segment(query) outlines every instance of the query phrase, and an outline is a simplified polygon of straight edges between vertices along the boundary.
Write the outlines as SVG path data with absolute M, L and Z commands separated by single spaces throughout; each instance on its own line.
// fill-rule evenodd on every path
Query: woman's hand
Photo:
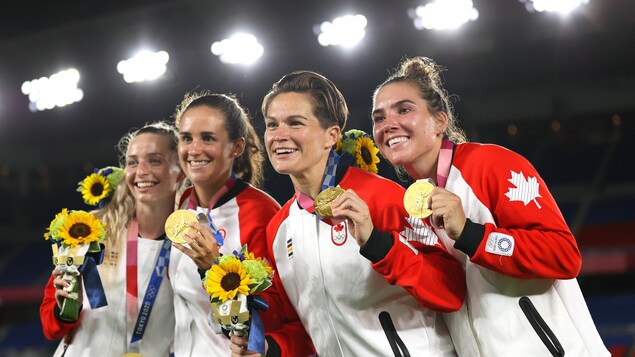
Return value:
M 55 288 L 55 297 L 57 304 L 58 308 L 61 309 L 64 298 L 71 298 L 69 293 L 63 289 L 70 286 L 69 281 L 63 279 L 64 272 L 56 268 L 52 271 L 53 279 L 53 284 Z M 80 287 L 78 290 L 78 294 L 77 303 L 81 306 L 83 302 L 83 289 Z M 81 280 L 78 276 L 77 284 L 81 284 Z
M 192 259 L 199 269 L 206 270 L 210 269 L 213 264 L 220 255 L 218 244 L 209 227 L 196 222 L 189 223 L 190 229 L 182 235 L 183 238 L 189 246 L 182 244 L 173 243 L 173 246 L 187 255 Z
M 449 191 L 439 187 L 435 187 L 432 191 L 429 197 L 428 206 L 433 212 L 431 218 L 431 222 L 435 227 L 444 229 L 449 237 L 453 240 L 457 240 L 462 233 L 466 222 L 466 218 L 460 197 Z
M 244 338 L 237 335 L 235 335 L 230 338 L 231 343 L 230 348 L 232 357 L 241 356 L 249 356 L 260 357 L 261 355 L 257 352 L 252 351 L 247 349 L 248 344 L 248 340 Z M 268 345 L 265 339 L 265 356 L 268 349 Z
M 347 218 L 348 228 L 352 236 L 356 239 L 357 243 L 361 246 L 367 242 L 374 227 L 367 204 L 351 189 L 349 189 L 332 201 L 332 208 L 333 216 L 337 218 Z

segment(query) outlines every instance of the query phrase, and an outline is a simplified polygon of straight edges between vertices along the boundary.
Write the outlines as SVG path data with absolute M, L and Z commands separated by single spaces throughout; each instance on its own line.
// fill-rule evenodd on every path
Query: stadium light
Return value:
M 243 33 L 239 33 L 221 41 L 214 42 L 211 47 L 211 52 L 220 58 L 221 62 L 231 64 L 251 64 L 261 57 L 264 52 L 264 48 L 258 41 L 256 37 L 250 34 Z
M 123 75 L 124 80 L 128 83 L 139 82 L 156 79 L 165 73 L 167 64 L 169 60 L 169 55 L 166 51 L 152 52 L 147 50 L 143 50 L 130 59 L 120 61 L 117 65 L 118 72 Z
M 526 3 L 526 6 L 529 11 L 548 12 L 556 12 L 565 15 L 571 12 L 582 5 L 588 3 L 588 0 L 520 0 Z
M 334 46 L 353 47 L 361 41 L 365 35 L 365 28 L 367 24 L 367 20 L 365 16 L 359 14 L 357 15 L 348 15 L 336 18 L 331 22 L 326 21 L 316 27 L 315 31 L 318 37 L 318 42 L 323 46 Z
M 472 0 L 436 0 L 423 6 L 421 5 L 409 10 L 409 14 L 413 20 L 414 25 L 418 30 L 429 29 L 446 30 L 455 29 L 468 22 L 478 19 L 478 10 L 474 8 Z
M 83 100 L 83 90 L 77 87 L 80 77 L 79 73 L 75 68 L 70 68 L 54 74 L 49 77 L 43 77 L 29 81 L 25 81 L 21 87 L 22 93 L 28 96 L 30 102 L 29 109 L 33 112 L 61 107 Z

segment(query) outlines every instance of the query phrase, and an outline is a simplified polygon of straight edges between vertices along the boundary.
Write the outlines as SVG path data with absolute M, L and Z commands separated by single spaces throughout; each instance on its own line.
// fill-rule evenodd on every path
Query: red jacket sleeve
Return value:
M 424 220 L 409 218 L 403 204 L 404 188 L 391 181 L 351 167 L 348 172 L 349 177 L 342 180 L 341 185 L 345 182 L 353 182 L 354 186 L 345 188 L 351 188 L 367 203 L 375 229 L 369 240 L 359 251 L 373 263 L 373 268 L 391 284 L 401 286 L 423 306 L 431 310 L 443 312 L 457 311 L 461 308 L 466 292 L 465 274 L 460 262 L 451 255 L 440 242 L 431 226 Z
M 53 285 L 53 277 L 52 274 L 45 287 L 44 296 L 40 309 L 40 316 L 45 337 L 50 340 L 60 339 L 69 333 L 75 326 L 79 324 L 79 321 L 71 323 L 66 323 L 59 320 L 56 316 L 57 303 L 55 297 L 55 288 Z
M 433 311 L 446 312 L 453 312 L 460 309 L 464 300 L 466 288 L 465 273 L 459 261 L 452 257 L 440 243 L 433 245 L 428 245 L 407 241 L 400 235 L 395 236 L 385 235 L 383 239 L 394 239 L 393 245 L 384 258 L 372 264 L 373 268 L 379 273 L 383 275 L 390 284 L 401 286 L 423 306 Z M 382 239 L 381 234 L 377 239 Z
M 521 278 L 571 279 L 578 275 L 581 265 L 581 256 L 576 242 L 547 186 L 534 167 L 523 157 L 511 151 L 496 145 L 462 144 L 455 151 L 453 166 L 457 168 L 479 203 L 470 202 L 466 216 L 478 225 L 466 225 L 466 229 L 454 247 L 463 250 L 470 256 L 473 263 L 512 277 Z M 503 247 L 509 254 L 502 254 L 496 247 L 497 239 L 507 239 Z M 491 219 L 484 218 L 483 212 L 491 212 Z M 462 200 L 470 199 L 462 196 Z

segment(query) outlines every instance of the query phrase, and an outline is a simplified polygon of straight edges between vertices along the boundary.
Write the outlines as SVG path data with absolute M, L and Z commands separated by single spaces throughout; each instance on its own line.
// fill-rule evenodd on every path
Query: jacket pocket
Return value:
M 553 357 L 554 356 L 561 357 L 565 355 L 565 352 L 558 339 L 540 315 L 531 301 L 528 297 L 524 296 L 519 299 L 519 304 L 521 309 L 536 333 Z
M 387 338 L 392 350 L 395 357 L 410 357 L 410 354 L 404 343 L 399 336 L 392 321 L 390 314 L 386 311 L 382 311 L 379 315 L 379 320 Z

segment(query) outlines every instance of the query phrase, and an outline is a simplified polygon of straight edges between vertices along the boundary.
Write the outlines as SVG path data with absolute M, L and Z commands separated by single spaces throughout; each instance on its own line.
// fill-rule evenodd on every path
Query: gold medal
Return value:
M 432 210 L 428 206 L 428 202 L 430 194 L 434 188 L 434 186 L 429 180 L 418 180 L 409 186 L 405 193 L 403 201 L 405 209 L 412 217 L 423 218 L 430 216 L 432 214 Z
M 333 216 L 331 204 L 333 200 L 346 191 L 339 187 L 329 187 L 321 192 L 317 195 L 314 201 L 314 208 L 316 213 L 322 217 L 328 218 L 332 218 Z
M 182 209 L 174 212 L 168 217 L 165 223 L 165 232 L 168 238 L 175 243 L 182 244 L 186 243 L 182 235 L 190 228 L 189 225 L 190 222 L 198 222 L 197 216 L 191 211 Z
M 143 356 L 139 353 L 131 352 L 124 354 L 123 357 L 141 357 Z

